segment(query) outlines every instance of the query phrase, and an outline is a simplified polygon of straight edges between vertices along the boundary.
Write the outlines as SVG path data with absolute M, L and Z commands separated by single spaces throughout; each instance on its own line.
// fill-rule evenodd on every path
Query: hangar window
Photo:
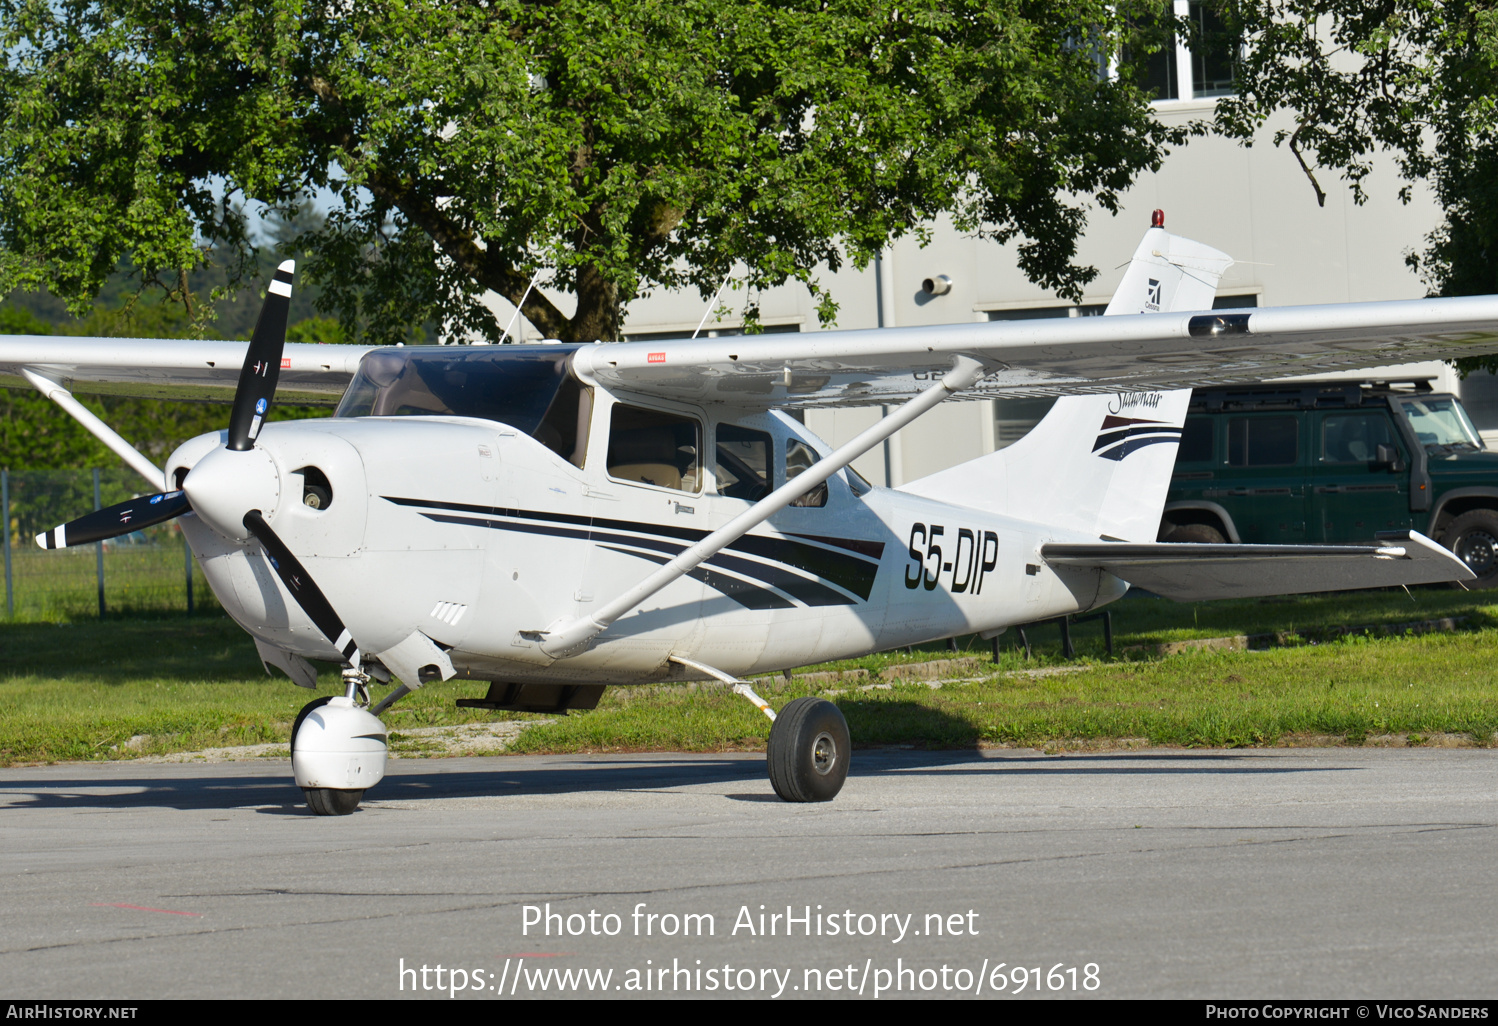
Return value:
M 1178 37 L 1172 30 L 1168 19 L 1141 21 L 1133 24 L 1131 46 L 1124 50 L 1125 63 L 1133 64 L 1139 85 L 1157 101 L 1208 98 L 1231 95 L 1235 92 L 1234 65 L 1238 57 L 1241 41 L 1229 28 L 1221 12 L 1222 4 L 1192 0 L 1174 0 L 1168 7 L 1178 24 L 1189 24 L 1189 33 Z

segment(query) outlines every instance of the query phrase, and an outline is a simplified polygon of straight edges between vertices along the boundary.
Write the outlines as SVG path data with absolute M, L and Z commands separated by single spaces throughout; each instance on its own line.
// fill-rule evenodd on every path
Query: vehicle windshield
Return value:
M 1480 450 L 1484 448 L 1481 438 L 1458 400 L 1452 397 L 1404 399 L 1401 404 L 1410 423 L 1422 445 L 1430 452 L 1437 453 L 1461 450 Z
M 578 346 L 549 345 L 477 346 L 425 346 L 374 350 L 368 353 L 335 412 L 336 417 L 458 416 L 480 418 L 506 424 L 537 439 L 558 454 L 581 467 L 592 395 L 568 371 L 569 358 Z

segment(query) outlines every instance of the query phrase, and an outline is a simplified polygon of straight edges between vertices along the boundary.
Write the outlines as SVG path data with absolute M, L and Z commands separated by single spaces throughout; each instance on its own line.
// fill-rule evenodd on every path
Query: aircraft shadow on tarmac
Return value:
M 657 792 L 702 785 L 729 784 L 754 787 L 722 796 L 728 801 L 779 801 L 770 790 L 762 759 L 665 754 L 626 757 L 490 757 L 482 769 L 473 769 L 474 758 L 444 764 L 412 760 L 392 761 L 387 777 L 366 795 L 369 802 L 485 797 L 513 797 L 582 792 L 648 790 Z M 174 765 L 169 772 L 89 775 L 83 766 L 74 776 L 0 777 L 0 808 L 115 810 L 135 808 L 216 809 L 254 807 L 267 814 L 310 815 L 294 786 L 281 775 L 266 776 L 260 763 L 255 773 L 190 775 Z M 851 777 L 897 777 L 958 774 L 993 776 L 996 784 L 1013 775 L 1268 775 L 1349 771 L 1355 767 L 1320 764 L 1265 765 L 1260 751 L 1201 753 L 1174 751 L 1094 753 L 1051 757 L 1030 752 L 929 751 L 874 749 L 855 752 Z

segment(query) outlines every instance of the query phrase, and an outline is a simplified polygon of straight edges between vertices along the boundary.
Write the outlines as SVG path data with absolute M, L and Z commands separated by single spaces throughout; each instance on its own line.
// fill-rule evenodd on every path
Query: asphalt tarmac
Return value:
M 0 989 L 13 998 L 324 997 L 510 1000 L 528 996 L 881 997 L 1493 998 L 1498 995 L 1498 752 L 1466 749 L 1286 749 L 1049 755 L 1015 750 L 968 752 L 859 751 L 846 790 L 831 804 L 790 806 L 773 797 L 760 756 L 508 757 L 398 761 L 354 816 L 324 819 L 308 814 L 282 760 L 209 765 L 79 764 L 0 770 Z

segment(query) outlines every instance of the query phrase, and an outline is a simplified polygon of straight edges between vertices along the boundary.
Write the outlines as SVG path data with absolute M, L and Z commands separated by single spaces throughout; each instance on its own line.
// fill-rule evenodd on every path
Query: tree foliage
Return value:
M 1392 152 L 1407 183 L 1402 193 L 1407 200 L 1411 182 L 1428 181 L 1445 216 L 1422 254 L 1410 254 L 1409 262 L 1422 271 L 1434 295 L 1498 294 L 1498 18 L 1498 0 L 1233 0 L 1223 5 L 1246 41 L 1235 76 L 1238 96 L 1218 102 L 1217 128 L 1249 140 L 1272 115 L 1287 111 L 1294 125 L 1277 131 L 1274 142 L 1289 144 L 1324 203 L 1323 176 L 1328 170 L 1347 181 L 1357 202 L 1365 199 L 1364 182 L 1379 149 Z M 1459 363 L 1467 369 L 1498 364 L 1490 358 Z
M 273 0 L 250 4 L 180 0 L 0 0 L 0 289 L 49 287 L 81 313 L 121 259 L 171 292 L 214 246 L 239 274 L 254 263 L 254 238 L 232 199 L 288 210 L 319 189 L 335 197 L 325 224 L 301 237 L 324 308 L 372 341 L 388 341 L 429 320 L 452 333 L 500 334 L 480 296 L 488 289 L 519 303 L 536 273 L 549 295 L 575 295 L 573 312 L 532 290 L 523 312 L 544 334 L 574 341 L 616 337 L 626 303 L 654 289 L 693 286 L 709 296 L 737 264 L 751 290 L 799 279 L 819 295 L 825 321 L 836 309 L 814 280 L 818 264 L 865 263 L 882 247 L 947 212 L 961 229 L 1020 241 L 1019 260 L 1030 279 L 1071 297 L 1097 272 L 1074 261 L 1090 201 L 1110 210 L 1139 171 L 1155 168 L 1182 130 L 1159 125 L 1131 75 L 1100 74 L 1110 60 L 1127 64 L 1126 27 L 1163 12 L 1162 0 Z

